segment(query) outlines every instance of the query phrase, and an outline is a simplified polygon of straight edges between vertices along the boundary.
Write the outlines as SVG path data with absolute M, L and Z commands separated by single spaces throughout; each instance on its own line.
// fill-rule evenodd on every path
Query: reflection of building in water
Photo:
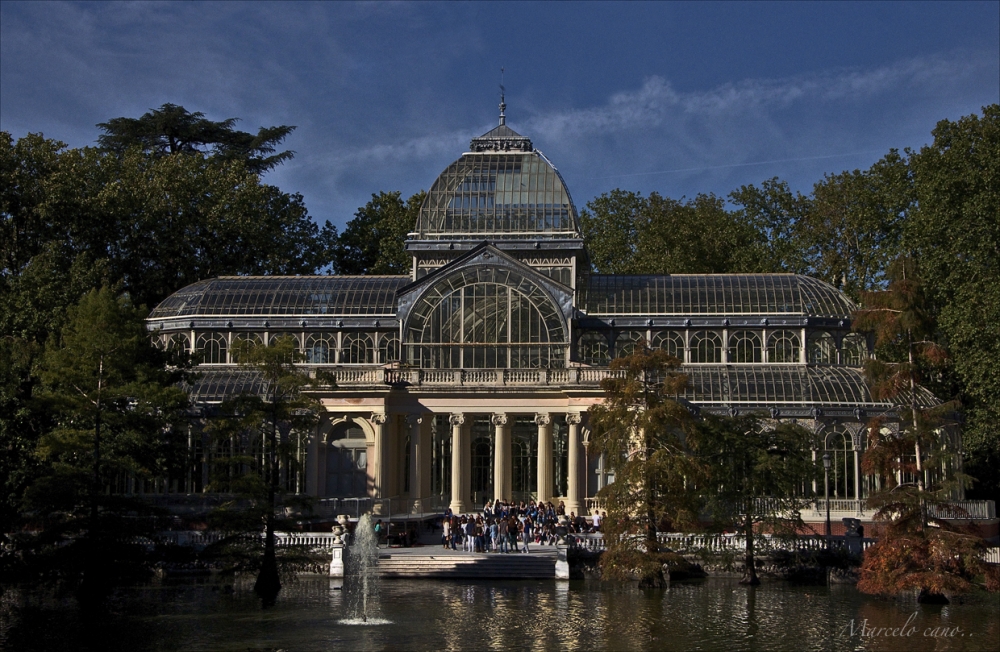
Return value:
M 205 409 L 239 392 L 259 390 L 257 378 L 236 366 L 241 343 L 292 336 L 304 354 L 304 368 L 328 370 L 337 384 L 316 392 L 325 412 L 316 432 L 284 435 L 293 444 L 284 475 L 289 489 L 321 497 L 397 498 L 407 511 L 466 510 L 491 498 L 562 499 L 573 512 L 587 510 L 587 499 L 614 479 L 604 459 L 588 455 L 587 410 L 602 398 L 599 382 L 609 374 L 608 362 L 646 342 L 681 359 L 690 382 L 683 399 L 707 412 L 735 414 L 752 411 L 772 420 L 794 420 L 813 433 L 816 460 L 827 450 L 832 458 L 830 489 L 839 510 L 852 512 L 873 486 L 858 468 L 865 421 L 883 414 L 886 428 L 898 428 L 897 406 L 872 398 L 860 368 L 870 350 L 870 340 L 850 330 L 853 305 L 839 290 L 814 278 L 789 274 L 615 276 L 591 273 L 575 206 L 559 172 L 529 141 L 509 128 L 501 115 L 500 125 L 481 137 L 434 181 L 406 243 L 413 264 L 408 276 L 228 277 L 203 280 L 171 295 L 152 311 L 148 324 L 165 346 L 182 347 L 203 357 L 192 398 Z M 179 491 L 202 492 L 212 458 L 234 453 L 194 436 L 189 467 L 177 477 Z M 958 432 L 941 431 L 944 446 L 958 453 Z M 919 402 L 933 405 L 935 397 L 921 392 Z M 823 494 L 823 485 L 802 489 Z

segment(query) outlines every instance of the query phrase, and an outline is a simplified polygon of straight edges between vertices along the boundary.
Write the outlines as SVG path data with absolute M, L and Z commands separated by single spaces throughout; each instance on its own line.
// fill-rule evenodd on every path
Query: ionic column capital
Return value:
M 568 425 L 580 425 L 582 422 L 582 417 L 580 413 L 567 413 L 565 418 Z
M 508 417 L 506 414 L 498 413 L 492 415 L 491 419 L 492 425 L 499 427 L 506 426 L 508 422 Z
M 551 415 L 548 413 L 536 413 L 534 420 L 537 426 L 547 426 L 551 424 Z
M 460 426 L 464 424 L 465 420 L 464 414 L 460 413 L 452 413 L 449 417 L 449 423 L 453 426 Z
M 374 413 L 369 418 L 370 422 L 374 425 L 383 425 L 387 419 L 387 415 L 384 413 Z
M 410 414 L 406 416 L 406 422 L 410 428 L 416 428 L 421 424 L 423 419 L 422 415 L 418 414 Z

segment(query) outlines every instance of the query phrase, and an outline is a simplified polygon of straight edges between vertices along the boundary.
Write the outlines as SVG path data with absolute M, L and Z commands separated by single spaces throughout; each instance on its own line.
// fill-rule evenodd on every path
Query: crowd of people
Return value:
M 530 553 L 529 544 L 544 545 L 555 545 L 560 535 L 560 529 L 565 528 L 565 534 L 576 534 L 600 532 L 603 515 L 596 511 L 590 518 L 570 512 L 567 516 L 562 501 L 557 507 L 550 502 L 537 502 L 532 500 L 518 502 L 488 501 L 481 513 L 455 515 L 450 509 L 446 511 L 442 520 L 442 546 L 447 549 L 478 553 Z

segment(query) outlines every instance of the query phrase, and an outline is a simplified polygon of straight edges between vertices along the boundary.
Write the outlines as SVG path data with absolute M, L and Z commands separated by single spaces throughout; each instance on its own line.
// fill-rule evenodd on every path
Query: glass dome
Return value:
M 547 158 L 531 146 L 531 142 L 504 125 L 500 126 L 472 141 L 471 150 L 441 173 L 432 186 L 420 210 L 416 229 L 418 239 L 468 239 L 561 237 L 580 238 L 580 233 L 575 206 L 560 174 Z

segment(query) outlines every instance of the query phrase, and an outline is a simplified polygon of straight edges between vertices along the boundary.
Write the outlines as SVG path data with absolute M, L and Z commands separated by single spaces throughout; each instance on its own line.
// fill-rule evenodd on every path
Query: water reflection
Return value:
M 10 590 L 0 600 L 0 648 L 23 650 L 50 649 L 193 649 L 238 650 L 275 648 L 292 649 L 348 649 L 467 650 L 472 649 L 649 650 L 726 649 L 753 650 L 994 650 L 1000 637 L 1000 607 L 995 596 L 942 607 L 870 599 L 845 586 L 793 586 L 782 582 L 750 587 L 719 580 L 673 585 L 666 591 L 641 590 L 630 586 L 584 582 L 392 581 L 382 584 L 383 626 L 343 624 L 349 615 L 343 592 L 328 579 L 316 577 L 286 583 L 274 607 L 263 611 L 248 584 L 236 584 L 230 594 L 219 583 L 180 582 L 118 592 L 101 617 L 82 616 L 71 598 Z M 902 627 L 909 620 L 914 631 L 906 637 L 884 635 L 884 631 Z

